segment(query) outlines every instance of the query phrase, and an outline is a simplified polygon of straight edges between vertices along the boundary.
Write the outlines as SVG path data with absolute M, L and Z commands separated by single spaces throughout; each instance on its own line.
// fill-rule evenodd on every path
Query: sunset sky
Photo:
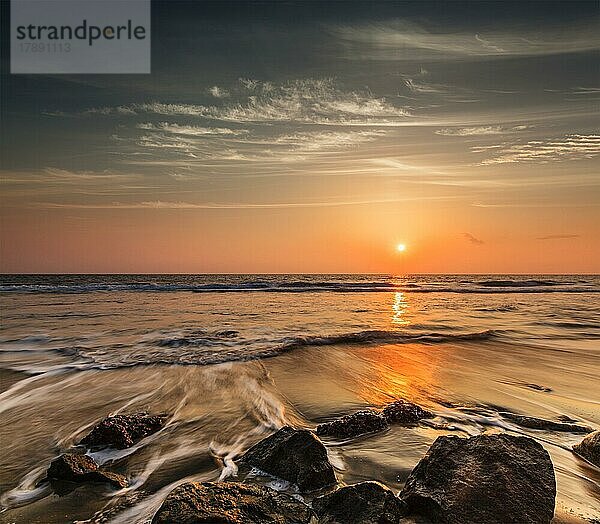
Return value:
M 163 2 L 152 5 L 152 75 L 8 75 L 6 24 L 2 26 L 1 231 L 3 272 L 209 272 L 559 273 L 600 272 L 599 10 L 597 2 L 528 3 L 292 3 L 219 4 Z

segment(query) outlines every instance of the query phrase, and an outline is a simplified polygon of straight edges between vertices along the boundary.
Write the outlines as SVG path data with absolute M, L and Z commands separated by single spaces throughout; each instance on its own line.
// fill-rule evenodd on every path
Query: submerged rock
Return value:
M 404 506 L 389 488 L 377 482 L 371 481 L 343 487 L 331 493 L 313 500 L 313 508 L 321 521 L 330 524 L 396 524 L 400 522 L 403 514 Z
M 204 483 L 185 483 L 171 491 L 153 518 L 152 524 L 193 524 L 204 523 L 227 524 L 309 524 L 314 514 L 308 506 L 296 499 L 267 487 L 230 482 L 206 482 Z
M 509 420 L 524 428 L 540 430 L 565 432 L 578 433 L 588 433 L 592 431 L 590 427 L 572 423 L 560 422 L 533 417 L 524 416 L 507 412 L 500 412 L 499 414 L 504 418 Z
M 336 480 L 334 470 L 328 459 L 326 448 L 318 438 L 312 432 L 303 429 L 299 430 L 286 426 L 251 447 L 241 458 L 241 462 L 252 466 L 272 475 L 296 484 L 304 492 L 315 491 L 334 484 Z
M 600 467 L 600 431 L 595 431 L 584 438 L 582 442 L 573 446 L 574 451 L 595 465 Z
M 47 479 L 54 480 L 82 483 L 86 482 L 101 483 L 108 483 L 117 488 L 123 488 L 127 486 L 127 481 L 124 476 L 114 473 L 100 470 L 98 465 L 91 457 L 84 455 L 67 453 L 60 456 L 51 462 L 47 472 Z
M 91 447 L 112 447 L 118 449 L 124 449 L 130 447 L 147 436 L 156 432 L 164 427 L 168 419 L 168 415 L 163 414 L 159 415 L 150 415 L 146 413 L 138 413 L 136 414 L 111 416 L 104 419 L 92 429 L 92 431 L 79 442 L 82 444 Z
M 475 436 L 467 439 L 453 436 L 443 436 L 436 439 L 425 456 L 412 471 L 400 496 L 411 514 L 424 516 L 436 522 L 451 524 L 485 523 L 490 524 L 549 524 L 553 517 L 555 504 L 556 486 L 553 466 L 548 453 L 539 443 L 528 437 L 499 434 Z
M 351 438 L 362 434 L 380 431 L 388 427 L 388 423 L 381 413 L 371 410 L 363 410 L 355 413 L 343 416 L 330 422 L 319 424 L 316 429 L 317 436 L 330 436 L 338 438 Z
M 382 411 L 383 415 L 390 424 L 408 424 L 415 423 L 422 419 L 434 418 L 434 414 L 426 410 L 415 404 L 402 399 L 400 399 L 384 407 Z

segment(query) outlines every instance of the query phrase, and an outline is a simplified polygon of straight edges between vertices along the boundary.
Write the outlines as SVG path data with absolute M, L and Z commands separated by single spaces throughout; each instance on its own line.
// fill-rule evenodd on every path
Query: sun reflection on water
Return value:
M 411 321 L 405 318 L 409 310 L 409 305 L 406 299 L 406 294 L 402 292 L 396 292 L 394 295 L 394 302 L 392 306 L 393 313 L 392 322 L 395 325 L 399 325 L 403 326 L 410 325 Z

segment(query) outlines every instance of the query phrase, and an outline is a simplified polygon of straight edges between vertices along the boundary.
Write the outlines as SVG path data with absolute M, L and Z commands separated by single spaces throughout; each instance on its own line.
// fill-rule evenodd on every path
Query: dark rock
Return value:
M 124 449 L 130 447 L 137 442 L 149 435 L 156 432 L 164 427 L 168 419 L 168 415 L 150 415 L 146 413 L 139 413 L 128 415 L 117 415 L 105 418 L 93 428 L 91 432 L 80 441 L 81 444 L 91 447 L 112 447 L 118 449 Z
M 319 424 L 316 429 L 317 436 L 330 436 L 338 438 L 351 438 L 362 434 L 380 431 L 387 428 L 388 424 L 385 418 L 378 412 L 371 410 L 363 410 L 341 417 L 330 422 Z
M 387 420 L 391 424 L 395 423 L 400 424 L 410 424 L 415 423 L 422 419 L 434 418 L 434 414 L 413 403 L 400 399 L 384 407 L 382 411 L 383 415 Z
M 225 524 L 308 524 L 314 515 L 308 506 L 296 499 L 267 487 L 230 482 L 207 482 L 203 483 L 185 483 L 171 491 L 153 518 L 152 524 L 198 524 L 202 523 Z
M 124 476 L 114 473 L 100 470 L 98 465 L 91 457 L 84 455 L 70 453 L 66 453 L 53 460 L 48 468 L 47 475 L 47 479 L 80 483 L 88 482 L 99 483 L 108 483 L 117 488 L 123 488 L 127 486 L 127 481 Z
M 296 484 L 304 492 L 318 490 L 336 483 L 334 470 L 328 459 L 326 448 L 322 443 L 312 432 L 303 429 L 299 430 L 286 426 L 256 444 L 242 456 L 241 462 L 257 468 L 267 473 Z
M 595 465 L 600 467 L 600 431 L 595 431 L 584 438 L 582 442 L 573 446 L 574 451 Z
M 540 430 L 577 433 L 588 433 L 592 431 L 591 427 L 575 424 L 555 421 L 533 417 L 529 417 L 507 412 L 500 412 L 499 414 L 504 418 L 509 420 L 524 428 Z
M 472 437 L 467 439 L 453 436 L 443 436 L 436 439 L 425 456 L 412 471 L 399 498 L 407 505 L 409 513 L 426 517 L 434 521 L 449 524 L 470 524 L 475 523 L 498 524 L 549 524 L 553 517 L 555 504 L 556 486 L 553 466 L 548 453 L 539 443 L 528 437 L 497 434 Z
M 523 383 L 524 386 L 534 390 L 545 392 L 553 392 L 552 388 L 545 386 L 533 383 Z
M 391 490 L 377 482 L 370 481 L 343 487 L 331 493 L 313 500 L 313 508 L 322 522 L 330 524 L 396 524 L 400 522 L 404 511 L 404 506 Z

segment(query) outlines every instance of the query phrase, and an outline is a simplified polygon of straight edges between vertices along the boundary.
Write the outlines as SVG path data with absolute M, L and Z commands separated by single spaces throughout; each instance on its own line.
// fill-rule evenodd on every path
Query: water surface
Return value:
M 147 522 L 170 489 L 186 479 L 213 480 L 236 475 L 235 456 L 283 424 L 307 427 L 362 407 L 381 406 L 399 397 L 422 404 L 437 414 L 431 423 L 408 428 L 394 427 L 379 434 L 347 442 L 325 441 L 342 483 L 376 478 L 397 491 L 438 434 L 472 435 L 497 431 L 531 435 L 551 453 L 558 480 L 557 512 L 561 520 L 600 516 L 600 471 L 569 451 L 582 435 L 522 429 L 500 415 L 505 411 L 557 420 L 572 419 L 595 428 L 600 427 L 600 394 L 596 385 L 600 369 L 600 278 L 593 276 L 352 276 L 83 275 L 79 276 L 3 276 L 0 282 L 1 317 L 0 354 L 2 428 L 0 433 L 1 522 L 52 523 L 78 521 Z M 171 413 L 168 427 L 128 451 L 96 453 L 94 458 L 129 477 L 131 487 L 119 492 L 88 485 L 58 496 L 39 483 L 50 460 L 73 445 L 95 423 L 108 414 L 142 411 Z M 258 479 L 279 489 L 294 490 L 277 479 Z

